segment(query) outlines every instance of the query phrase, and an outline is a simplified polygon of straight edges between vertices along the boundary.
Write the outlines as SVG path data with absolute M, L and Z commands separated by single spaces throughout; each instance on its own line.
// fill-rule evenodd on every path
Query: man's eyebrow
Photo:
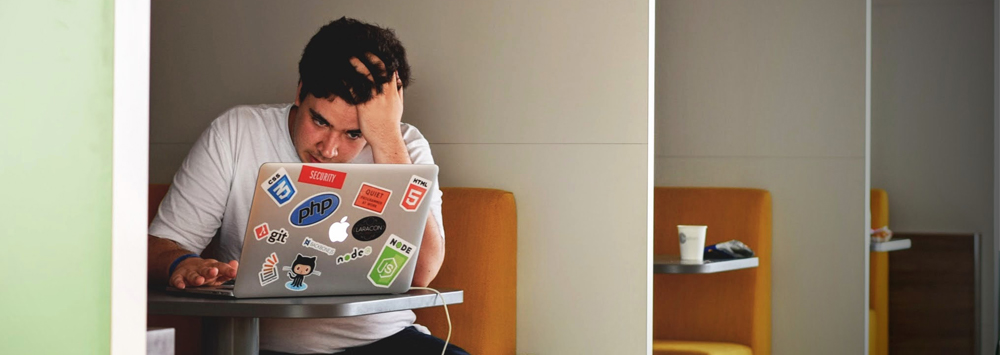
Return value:
M 310 108 L 309 110 L 311 115 L 314 119 L 319 121 L 324 125 L 331 126 L 331 125 L 328 120 L 325 119 L 322 115 Z

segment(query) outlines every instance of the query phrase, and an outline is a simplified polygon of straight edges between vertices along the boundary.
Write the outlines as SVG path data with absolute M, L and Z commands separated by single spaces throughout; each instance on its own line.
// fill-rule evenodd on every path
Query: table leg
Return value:
M 225 317 L 203 317 L 203 341 L 205 354 L 210 355 L 221 354 L 230 355 L 259 355 L 259 318 Z

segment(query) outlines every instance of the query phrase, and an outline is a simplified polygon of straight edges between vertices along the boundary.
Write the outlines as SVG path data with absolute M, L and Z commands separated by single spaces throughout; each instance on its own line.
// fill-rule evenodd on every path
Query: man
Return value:
M 238 262 L 259 166 L 265 162 L 433 164 L 428 143 L 416 128 L 400 122 L 403 109 L 403 89 L 410 83 L 410 72 L 404 49 L 392 31 L 342 17 L 321 28 L 306 46 L 299 64 L 299 83 L 293 104 L 234 107 L 215 120 L 194 145 L 174 178 L 173 183 L 149 229 L 149 277 L 152 282 L 165 283 L 181 289 L 191 286 L 217 285 L 234 278 L 239 270 Z M 413 325 L 415 317 L 411 310 L 357 317 L 330 319 L 261 319 L 260 347 L 272 353 L 327 354 L 343 351 L 347 354 L 438 354 L 445 342 L 417 330 Z M 434 279 L 444 258 L 444 232 L 441 227 L 441 192 L 435 187 L 431 212 L 427 221 L 413 279 L 413 286 L 426 286 Z M 218 232 L 220 258 L 229 262 L 198 257 Z M 450 354 L 465 354 L 464 350 L 449 345 Z

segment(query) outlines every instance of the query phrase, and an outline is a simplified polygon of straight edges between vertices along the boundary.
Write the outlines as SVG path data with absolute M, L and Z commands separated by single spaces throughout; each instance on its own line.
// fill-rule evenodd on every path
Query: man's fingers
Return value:
M 175 273 L 175 275 L 171 277 L 170 284 L 174 287 L 179 289 L 183 289 L 185 288 L 185 284 L 183 280 L 183 276 L 179 273 Z
M 194 286 L 199 286 L 205 283 L 205 278 L 196 271 L 192 270 L 193 271 L 188 271 L 184 279 L 187 284 Z

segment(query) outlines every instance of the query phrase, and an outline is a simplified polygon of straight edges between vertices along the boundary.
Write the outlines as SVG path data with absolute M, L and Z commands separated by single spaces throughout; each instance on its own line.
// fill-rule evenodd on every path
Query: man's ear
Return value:
M 297 106 L 301 106 L 301 97 L 302 83 L 301 79 L 298 83 L 294 101 L 294 105 Z

